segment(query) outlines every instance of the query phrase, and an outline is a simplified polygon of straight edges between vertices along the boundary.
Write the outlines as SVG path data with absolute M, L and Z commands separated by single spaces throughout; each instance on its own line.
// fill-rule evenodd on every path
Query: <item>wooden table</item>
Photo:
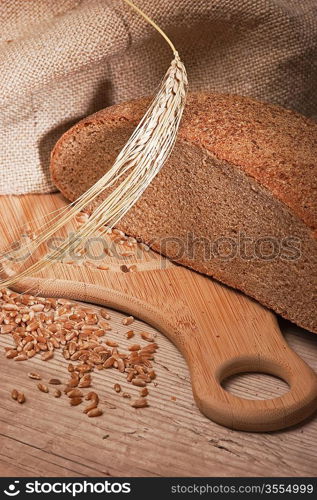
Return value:
M 1 358 L 0 413 L 1 426 L 0 435 L 0 476 L 197 476 L 303 476 L 316 474 L 317 424 L 316 419 L 282 432 L 255 434 L 232 431 L 211 422 L 198 411 L 193 399 L 186 365 L 176 348 L 163 336 L 157 332 L 157 341 L 160 347 L 156 356 L 157 387 L 152 389 L 149 399 L 150 407 L 142 410 L 133 410 L 128 402 L 114 393 L 112 386 L 117 377 L 110 373 L 96 375 L 98 392 L 117 408 L 107 410 L 102 418 L 91 421 L 76 408 L 70 408 L 64 400 L 54 400 L 33 389 L 34 383 L 25 376 L 30 369 L 38 370 L 47 377 L 56 375 L 57 362 L 53 360 L 44 365 L 38 360 L 26 365 Z M 284 384 L 266 376 L 244 375 L 230 387 L 239 395 L 254 393 L 268 396 L 277 394 Z M 290 344 L 310 364 L 316 366 L 317 338 L 312 334 L 287 326 L 284 331 Z M 9 393 L 13 387 L 22 388 L 30 401 L 21 407 L 11 400 Z M 112 312 L 112 319 L 119 336 L 122 329 L 120 313 Z M 137 329 L 144 329 L 142 323 L 138 322 Z M 66 373 L 59 369 L 60 376 Z
M 131 408 L 129 401 L 118 396 L 113 389 L 113 384 L 118 381 L 118 374 L 111 371 L 95 373 L 95 386 L 106 408 L 102 418 L 88 419 L 79 408 L 71 408 L 63 398 L 57 400 L 34 389 L 34 382 L 26 376 L 29 371 L 39 371 L 45 379 L 55 376 L 66 380 L 65 362 L 60 355 L 45 363 L 35 358 L 27 362 L 14 362 L 1 355 L 0 414 L 1 425 L 0 436 L 0 476 L 215 476 L 303 476 L 316 475 L 317 419 L 311 419 L 300 425 L 284 431 L 269 433 L 250 433 L 233 431 L 215 424 L 200 413 L 194 402 L 186 363 L 174 345 L 161 334 L 138 320 L 133 326 L 135 331 L 145 330 L 155 333 L 159 349 L 156 355 L 155 369 L 157 373 L 156 387 L 151 385 L 148 408 L 137 410 Z M 271 397 L 278 395 L 287 389 L 286 384 L 278 379 L 260 374 L 245 374 L 231 381 L 227 387 L 233 393 L 252 398 Z M 309 365 L 317 370 L 317 336 L 284 322 L 282 328 L 288 342 Z M 124 315 L 111 310 L 112 339 L 121 339 L 126 328 L 120 323 Z M 28 402 L 20 406 L 9 397 L 13 388 L 24 390 Z M 0 346 L 9 345 L 10 339 L 6 336 L 0 336 Z M 120 383 L 125 384 L 123 375 Z

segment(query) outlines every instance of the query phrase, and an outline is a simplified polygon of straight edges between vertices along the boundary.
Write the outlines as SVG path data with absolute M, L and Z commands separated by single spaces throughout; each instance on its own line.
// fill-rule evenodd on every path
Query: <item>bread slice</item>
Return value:
M 119 227 L 128 234 L 134 236 L 175 261 L 238 289 L 290 320 L 309 330 L 317 332 L 316 280 L 317 243 L 316 235 L 317 124 L 292 111 L 244 97 L 206 93 L 194 93 L 189 95 L 177 142 L 170 158 L 141 198 L 120 223 Z M 142 99 L 107 108 L 82 120 L 63 135 L 54 148 L 51 159 L 51 172 L 54 183 L 71 202 L 93 184 L 112 164 L 148 106 L 150 99 Z

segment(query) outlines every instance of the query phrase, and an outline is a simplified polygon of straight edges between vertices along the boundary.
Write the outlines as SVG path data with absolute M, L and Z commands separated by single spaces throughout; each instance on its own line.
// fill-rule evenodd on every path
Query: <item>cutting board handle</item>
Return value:
M 291 349 L 284 349 L 271 356 L 263 355 L 240 355 L 219 364 L 215 369 L 211 368 L 207 355 L 200 357 L 188 362 L 191 373 L 194 396 L 197 404 L 203 413 L 219 423 L 228 427 L 245 431 L 254 431 L 258 432 L 279 430 L 299 423 L 313 413 L 317 407 L 317 379 L 315 374 L 307 364 Z M 258 372 L 276 376 L 284 380 L 289 386 L 289 390 L 281 396 L 272 399 L 256 400 L 242 398 L 230 393 L 222 387 L 222 382 L 230 376 L 247 372 Z M 284 342 L 281 338 L 281 348 Z M 200 376 L 202 371 L 205 377 Z M 196 351 L 200 351 L 199 346 Z
M 275 316 L 255 302 L 210 280 L 210 287 L 217 287 L 219 301 L 215 305 L 214 311 L 219 315 L 203 327 L 200 319 L 204 316 L 206 304 L 209 296 L 204 297 L 200 295 L 195 305 L 184 302 L 177 309 L 177 297 L 167 299 L 168 289 L 161 296 L 157 288 L 153 294 L 149 293 L 146 300 L 133 295 L 133 272 L 126 277 L 125 292 L 87 283 L 55 279 L 27 278 L 14 287 L 19 291 L 32 290 L 33 293 L 46 296 L 55 296 L 99 304 L 131 314 L 145 321 L 161 331 L 175 343 L 186 359 L 190 370 L 194 396 L 200 410 L 211 419 L 230 428 L 247 431 L 273 431 L 297 424 L 312 414 L 317 409 L 317 377 L 313 371 L 286 343 L 281 333 Z M 279 376 L 289 384 L 290 390 L 280 397 L 263 400 L 251 400 L 235 396 L 223 388 L 221 384 L 227 377 L 239 373 L 255 371 Z M 170 283 L 177 281 L 181 283 L 177 268 L 166 271 Z M 247 314 L 242 316 L 236 312 L 242 304 Z M 183 294 L 179 286 L 178 293 Z

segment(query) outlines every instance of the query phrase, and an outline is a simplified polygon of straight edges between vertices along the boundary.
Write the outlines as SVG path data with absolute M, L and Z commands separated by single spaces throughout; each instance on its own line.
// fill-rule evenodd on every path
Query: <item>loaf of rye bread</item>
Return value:
M 317 332 L 316 279 L 317 244 L 316 237 L 317 124 L 293 111 L 240 96 L 205 93 L 191 93 L 188 98 L 176 145 L 169 159 L 140 199 L 119 224 L 119 228 L 179 263 L 223 282 L 244 292 L 291 321 L 311 331 Z M 146 110 L 150 100 L 146 98 L 109 107 L 82 120 L 65 133 L 57 143 L 51 156 L 51 172 L 54 183 L 67 199 L 73 201 L 101 177 L 112 164 Z M 101 197 L 107 197 L 108 190 Z

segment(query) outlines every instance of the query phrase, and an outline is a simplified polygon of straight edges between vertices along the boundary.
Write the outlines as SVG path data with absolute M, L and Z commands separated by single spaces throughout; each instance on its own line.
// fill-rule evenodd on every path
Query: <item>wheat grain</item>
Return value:
M 20 392 L 18 394 L 17 400 L 19 404 L 23 404 L 26 400 L 24 393 Z
M 50 392 L 49 391 L 49 389 L 45 384 L 39 383 L 37 386 L 40 391 L 46 393 Z
M 84 375 L 80 380 L 78 384 L 78 387 L 81 388 L 89 388 L 91 385 L 91 376 L 88 372 L 88 374 L 84 374 Z
M 74 397 L 70 399 L 70 405 L 73 406 L 77 406 L 83 402 L 82 398 L 80 397 Z
M 17 400 L 18 396 L 18 391 L 15 389 L 14 388 L 11 392 L 11 396 L 13 400 Z
M 129 393 L 125 392 L 124 392 L 121 394 L 123 398 L 127 398 L 130 399 L 131 397 L 131 395 Z
M 148 374 L 151 379 L 154 380 L 156 378 L 156 374 L 154 370 L 151 370 Z
M 111 340 L 107 340 L 106 342 L 106 346 L 107 345 L 111 347 L 118 347 L 119 344 L 115 341 Z
M 136 400 L 131 404 L 132 407 L 137 408 L 143 408 L 148 406 L 148 403 L 146 399 L 144 398 L 140 398 Z
M 62 382 L 58 379 L 57 378 L 53 378 L 49 380 L 49 384 L 52 385 L 61 385 Z
M 127 317 L 122 320 L 122 324 L 126 326 L 129 325 L 131 325 L 134 321 L 134 317 L 132 316 L 128 316 L 130 317 Z
M 119 371 L 123 373 L 125 370 L 125 363 L 123 359 L 119 358 L 117 360 L 117 367 Z
M 114 383 L 114 388 L 115 392 L 119 393 L 121 392 L 121 388 L 120 384 L 116 383 L 115 385 Z
M 67 394 L 68 397 L 70 398 L 74 398 L 83 397 L 83 394 L 81 390 L 79 389 L 72 389 L 74 390 L 70 390 Z
M 137 378 L 133 378 L 132 383 L 134 385 L 140 387 L 144 387 L 146 386 L 146 382 L 140 378 L 139 377 Z
M 53 358 L 54 354 L 52 351 L 46 351 L 48 352 L 44 352 L 41 356 L 41 358 L 43 361 L 47 361 L 52 358 Z
M 147 341 L 149 342 L 153 342 L 153 337 L 150 333 L 146 332 L 141 332 L 140 335 L 142 339 Z
M 98 408 L 93 408 L 95 409 L 92 409 L 87 413 L 88 417 L 97 417 L 102 415 L 103 413 L 103 411 L 102 410 Z
M 109 270 L 109 266 L 103 265 L 101 264 L 97 266 L 97 269 L 102 270 Z
M 134 344 L 128 347 L 129 351 L 139 351 L 141 348 L 142 347 L 138 344 Z
M 87 414 L 94 409 L 97 408 L 98 404 L 98 402 L 93 400 L 83 411 L 83 412 Z
M 18 355 L 14 357 L 14 361 L 24 361 L 28 359 L 28 357 L 26 353 L 22 353 L 18 354 Z
M 110 315 L 108 314 L 106 310 L 102 309 L 98 311 L 100 312 L 100 314 L 104 319 L 109 320 L 111 319 Z
M 15 358 L 18 354 L 18 351 L 14 349 L 8 349 L 10 350 L 6 351 L 6 358 L 11 359 Z
M 14 304 L 10 303 L 6 303 L 8 304 L 4 304 L 2 307 L 4 311 L 18 311 L 18 306 Z
M 41 378 L 40 374 L 39 374 L 35 372 L 29 372 L 28 375 L 29 378 L 36 380 L 41 380 Z

